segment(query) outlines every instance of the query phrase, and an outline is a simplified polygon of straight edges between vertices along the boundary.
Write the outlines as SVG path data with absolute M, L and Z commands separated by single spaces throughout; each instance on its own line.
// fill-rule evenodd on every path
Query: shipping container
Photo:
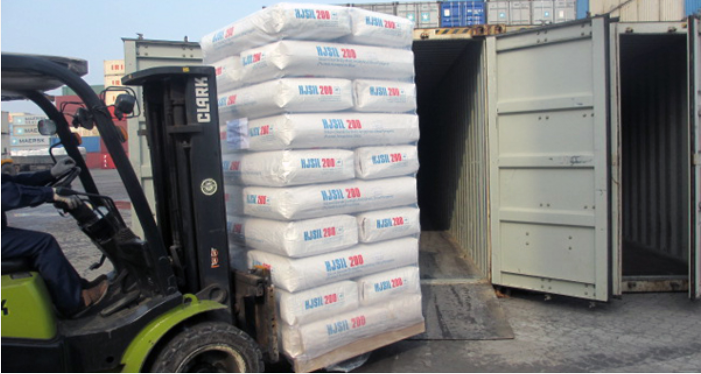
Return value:
M 537 0 L 532 2 L 532 21 L 534 25 L 550 24 L 555 21 L 554 14 L 555 6 L 555 2 L 552 0 Z
M 592 15 L 601 15 L 608 14 L 612 17 L 618 17 L 621 22 L 646 22 L 669 21 L 681 21 L 685 16 L 685 5 L 683 0 L 589 0 L 589 10 Z
M 701 140 L 699 136 L 701 71 L 699 23 L 609 23 L 608 18 L 598 18 L 479 39 L 417 40 L 414 44 L 421 137 L 419 152 L 422 165 L 418 175 L 419 201 L 421 208 L 422 239 L 437 231 L 469 257 L 492 284 L 605 302 L 625 292 L 688 290 L 690 298 L 701 298 L 701 213 L 696 207 L 701 206 Z
M 125 69 L 127 74 L 154 67 L 163 66 L 202 65 L 202 54 L 199 43 L 193 42 L 123 38 L 125 57 Z M 142 109 L 141 115 L 137 118 L 128 119 L 128 143 L 126 143 L 132 166 L 151 205 L 151 210 L 155 212 L 155 199 L 153 189 L 153 178 L 147 140 L 144 132 L 139 129 L 145 129 L 145 120 Z M 131 226 L 132 230 L 138 235 L 142 235 L 142 228 L 138 223 Z M 137 87 L 135 90 L 137 94 L 137 99 L 141 104 L 141 88 Z M 137 216 L 131 208 L 133 217 Z M 143 104 L 139 105 L 143 109 Z
M 518 1 L 510 0 L 509 3 L 510 19 L 508 25 L 518 26 L 519 25 L 532 25 L 532 1 Z
M 441 7 L 441 27 L 464 27 L 476 25 L 486 24 L 485 13 L 485 3 L 481 1 L 454 1 L 450 2 L 442 2 Z
M 397 16 L 409 19 L 415 22 L 415 28 L 436 28 L 440 27 L 440 2 L 401 2 L 396 4 L 396 14 Z
M 124 60 L 104 60 L 103 66 L 104 68 L 104 76 L 111 76 L 109 75 L 116 76 L 114 75 L 123 76 L 125 73 L 125 65 Z
M 576 0 L 555 0 L 555 13 L 554 22 L 558 23 L 571 21 L 576 19 L 577 15 L 577 9 Z
M 105 87 L 116 86 L 122 86 L 121 79 L 124 75 L 109 75 L 104 77 L 104 85 Z
M 392 15 L 397 15 L 397 2 L 391 2 L 389 3 L 377 3 L 357 4 L 353 3 L 344 5 L 350 7 L 355 7 L 375 12 Z
M 12 128 L 12 135 L 15 136 L 42 136 L 39 131 L 37 125 L 13 125 Z
M 687 16 L 696 15 L 701 15 L 701 0 L 685 0 L 685 13 Z
M 101 150 L 101 138 L 98 136 L 82 136 L 82 142 L 81 147 L 85 148 L 87 153 L 99 153 Z
M 588 17 L 589 11 L 589 0 L 575 0 L 576 4 L 576 19 L 583 19 Z
M 1 130 L 2 134 L 9 134 L 10 130 L 10 125 L 9 112 L 2 111 L 2 115 L 1 120 L 2 126 Z
M 487 18 L 488 24 L 501 24 L 508 25 L 510 20 L 510 10 L 509 1 L 490 1 L 486 3 L 487 5 Z

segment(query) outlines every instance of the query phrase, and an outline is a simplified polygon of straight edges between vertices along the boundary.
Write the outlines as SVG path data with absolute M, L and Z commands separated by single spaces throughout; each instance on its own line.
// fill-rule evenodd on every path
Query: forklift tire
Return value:
M 159 353 L 152 368 L 152 372 L 167 372 L 171 373 L 184 372 L 201 372 L 228 373 L 261 372 L 265 369 L 261 351 L 255 341 L 242 331 L 231 325 L 223 322 L 205 322 L 186 328 L 172 339 Z

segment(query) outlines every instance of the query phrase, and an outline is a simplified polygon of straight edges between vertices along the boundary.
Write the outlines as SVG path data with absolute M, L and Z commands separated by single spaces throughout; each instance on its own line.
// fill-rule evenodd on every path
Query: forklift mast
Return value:
M 178 285 L 182 293 L 194 293 L 201 299 L 207 299 L 219 302 L 232 308 L 234 301 L 229 260 L 223 177 L 221 166 L 220 134 L 217 105 L 215 69 L 207 66 L 190 66 L 186 67 L 160 67 L 140 71 L 123 77 L 123 84 L 143 87 L 144 114 L 146 118 L 146 132 L 153 172 L 156 217 L 163 241 L 172 259 Z

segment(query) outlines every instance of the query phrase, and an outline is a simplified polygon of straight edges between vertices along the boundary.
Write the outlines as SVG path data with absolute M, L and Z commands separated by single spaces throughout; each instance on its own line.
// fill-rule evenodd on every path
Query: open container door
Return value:
M 690 270 L 690 282 L 689 293 L 691 299 L 701 299 L 701 293 L 701 124 L 701 23 L 698 18 L 689 18 L 689 74 L 690 78 L 689 97 L 689 106 L 690 124 L 693 136 L 694 156 L 694 177 L 692 181 L 692 191 L 695 207 L 692 211 L 692 220 L 695 224 L 694 239 L 695 246 L 691 249 Z
M 499 285 L 608 302 L 610 290 L 608 126 L 608 17 L 589 20 L 488 38 L 490 181 L 492 260 L 492 283 Z

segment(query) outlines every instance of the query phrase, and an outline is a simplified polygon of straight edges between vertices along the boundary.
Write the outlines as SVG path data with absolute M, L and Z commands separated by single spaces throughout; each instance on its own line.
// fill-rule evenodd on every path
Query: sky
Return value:
M 279 1 L 246 0 L 46 0 L 1 0 L 0 45 L 2 52 L 8 52 L 66 56 L 88 60 L 89 72 L 84 78 L 90 85 L 104 85 L 103 61 L 124 59 L 123 38 L 136 38 L 139 32 L 147 39 L 166 40 L 183 40 L 186 35 L 190 41 L 199 42 L 203 36 L 259 10 L 264 6 L 274 5 Z M 40 113 L 39 109 L 28 101 L 2 102 L 2 111 Z M 307 0 L 306 3 L 327 4 L 345 4 L 339 1 L 317 0 Z M 380 0 L 356 0 L 355 3 L 383 2 Z

